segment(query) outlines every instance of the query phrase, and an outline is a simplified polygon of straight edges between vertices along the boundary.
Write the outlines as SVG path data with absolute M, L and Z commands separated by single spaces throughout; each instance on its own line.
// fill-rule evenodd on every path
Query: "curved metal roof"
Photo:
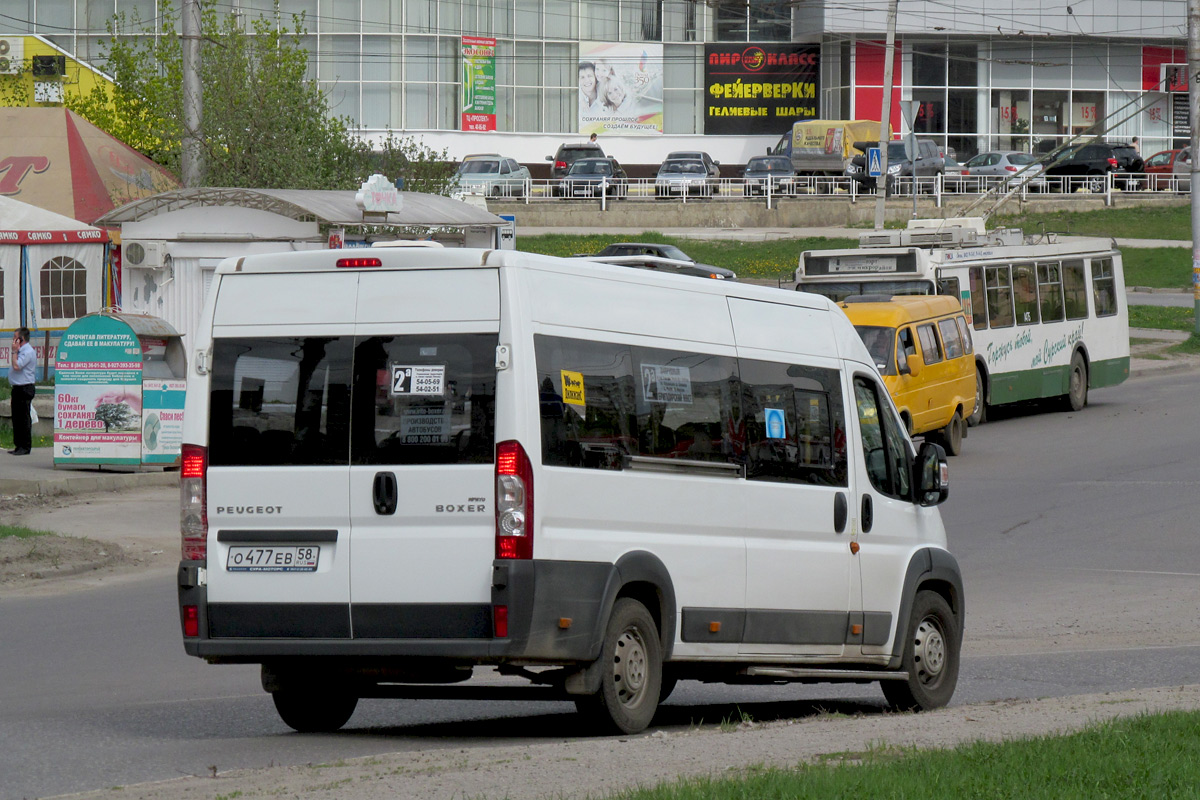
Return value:
M 375 225 L 436 227 L 501 226 L 506 223 L 503 219 L 475 206 L 443 196 L 413 192 L 401 192 L 402 211 L 389 213 L 386 222 L 365 222 L 355 200 L 356 191 L 224 188 L 184 188 L 161 193 L 128 203 L 109 212 L 96 221 L 96 225 L 113 225 L 142 220 L 163 213 L 187 208 L 211 206 L 233 206 L 263 210 L 296 220 L 343 226 L 370 226 Z

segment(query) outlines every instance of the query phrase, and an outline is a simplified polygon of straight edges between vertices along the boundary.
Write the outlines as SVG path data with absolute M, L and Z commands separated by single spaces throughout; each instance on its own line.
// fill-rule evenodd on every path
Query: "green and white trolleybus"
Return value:
M 944 294 L 959 297 L 972 324 L 976 359 L 977 404 L 970 425 L 984 420 L 987 406 L 1041 398 L 1062 397 L 1066 408 L 1079 411 L 1086 404 L 1089 389 L 1120 384 L 1129 375 L 1129 330 L 1121 254 L 1111 239 L 1046 235 L 1026 238 L 1019 229 L 986 229 L 982 218 L 910 221 L 907 229 L 862 234 L 858 249 L 806 251 L 800 255 L 795 288 L 840 300 L 852 295 Z

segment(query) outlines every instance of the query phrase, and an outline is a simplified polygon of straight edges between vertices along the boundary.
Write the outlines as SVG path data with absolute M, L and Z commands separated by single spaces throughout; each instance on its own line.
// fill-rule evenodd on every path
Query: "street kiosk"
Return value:
M 181 336 L 170 324 L 157 317 L 106 310 L 78 318 L 65 330 L 57 352 L 55 385 L 54 466 L 90 465 L 171 466 L 178 463 L 181 448 L 186 376 L 186 357 Z

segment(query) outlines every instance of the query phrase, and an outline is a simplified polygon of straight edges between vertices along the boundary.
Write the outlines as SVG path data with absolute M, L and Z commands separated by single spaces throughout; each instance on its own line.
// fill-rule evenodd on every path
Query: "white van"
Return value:
M 257 663 L 283 721 L 299 731 L 338 730 L 364 697 L 568 698 L 609 731 L 642 731 L 678 680 L 737 683 L 878 682 L 896 708 L 930 708 L 947 704 L 956 685 L 964 610 L 963 584 L 936 505 L 947 495 L 945 454 L 933 443 L 915 451 L 858 334 L 838 307 L 816 295 L 504 251 L 384 248 L 261 255 L 225 260 L 216 271 L 189 372 L 182 472 L 182 548 L 179 596 L 185 651 L 214 663 Z M 530 680 L 530 686 L 470 679 L 477 665 Z

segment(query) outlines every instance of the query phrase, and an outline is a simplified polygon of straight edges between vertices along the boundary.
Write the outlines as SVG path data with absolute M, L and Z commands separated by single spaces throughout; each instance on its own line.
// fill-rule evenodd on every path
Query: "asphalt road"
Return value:
M 1200 485 L 1200 432 L 1194 424 L 1200 374 L 1185 372 L 1140 379 L 1092 394 L 1090 407 L 1078 415 L 1029 407 L 1006 412 L 968 436 L 963 455 L 951 461 L 952 496 L 942 508 L 967 586 L 967 645 L 955 703 L 1185 684 L 1200 681 L 1200 624 L 1193 623 L 1200 572 L 1200 537 L 1195 536 L 1195 498 Z M 364 700 L 344 732 L 330 736 L 295 735 L 279 721 L 253 666 L 211 666 L 185 656 L 179 639 L 173 572 L 159 570 L 140 578 L 77 592 L 0 599 L 0 800 L 39 797 L 272 763 L 308 763 L 393 751 L 530 742 L 583 735 L 570 704 Z M 871 710 L 883 704 L 877 686 L 725 687 L 683 682 L 665 707 L 657 724 L 686 726 L 702 719 L 711 723 L 746 712 L 761 720 L 814 712 L 816 699 L 824 709 Z M 164 490 L 168 510 L 175 493 Z

